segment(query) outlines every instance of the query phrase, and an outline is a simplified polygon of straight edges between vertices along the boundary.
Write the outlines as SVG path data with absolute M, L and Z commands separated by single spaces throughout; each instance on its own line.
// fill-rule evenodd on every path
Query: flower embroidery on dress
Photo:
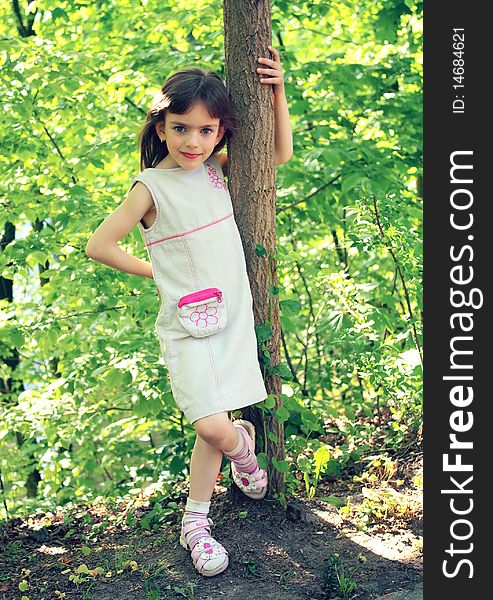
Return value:
M 227 186 L 224 179 L 223 178 L 218 176 L 216 168 L 209 164 L 208 163 L 208 168 L 207 172 L 210 180 L 213 186 L 217 188 L 227 190 Z
M 189 319 L 196 324 L 197 327 L 204 328 L 208 325 L 214 325 L 218 323 L 218 318 L 214 315 L 218 312 L 216 307 L 210 307 L 206 304 L 196 306 L 194 311 L 190 315 Z
M 245 491 L 256 491 L 256 481 L 255 477 L 251 474 L 246 472 L 242 472 L 236 471 L 234 474 L 234 479 L 239 488 Z

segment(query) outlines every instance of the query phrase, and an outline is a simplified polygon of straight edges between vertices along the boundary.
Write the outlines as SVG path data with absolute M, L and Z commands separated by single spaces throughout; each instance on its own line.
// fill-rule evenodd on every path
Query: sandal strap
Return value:
M 242 425 L 237 425 L 235 426 L 238 432 L 244 439 L 244 441 L 249 450 L 254 454 L 254 450 L 255 444 L 247 428 Z
M 212 519 L 209 518 L 205 519 L 196 519 L 183 522 L 183 532 L 184 536 L 188 535 L 189 533 L 194 531 L 198 529 L 206 529 L 210 531 L 210 527 L 214 525 Z
M 198 571 L 202 571 L 203 566 L 207 561 L 220 556 L 221 555 L 228 555 L 227 550 L 218 542 L 214 538 L 209 536 L 200 538 L 198 542 L 195 545 L 191 552 L 191 556 L 195 566 Z

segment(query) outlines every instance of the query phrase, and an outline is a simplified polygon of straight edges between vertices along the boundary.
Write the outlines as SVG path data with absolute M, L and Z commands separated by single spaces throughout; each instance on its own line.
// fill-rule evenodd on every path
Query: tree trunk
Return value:
M 243 245 L 252 294 L 255 324 L 271 327 L 272 337 L 259 345 L 259 359 L 267 390 L 275 399 L 274 411 L 280 404 L 281 381 L 279 376 L 270 373 L 271 369 L 280 362 L 280 328 L 275 255 L 276 245 L 276 188 L 275 181 L 273 96 L 271 86 L 261 84 L 257 70 L 259 57 L 271 57 L 268 47 L 271 43 L 270 0 L 224 0 L 225 55 L 226 81 L 238 121 L 238 130 L 228 148 L 229 189 Z M 247 407 L 243 416 L 254 423 L 257 434 L 257 453 L 266 451 L 268 458 L 284 459 L 284 427 L 270 412 L 266 413 L 254 407 Z M 283 497 L 284 478 L 281 472 L 273 468 L 269 460 L 269 497 Z M 276 442 L 264 437 L 268 432 L 275 434 Z M 234 494 L 240 491 L 234 486 Z

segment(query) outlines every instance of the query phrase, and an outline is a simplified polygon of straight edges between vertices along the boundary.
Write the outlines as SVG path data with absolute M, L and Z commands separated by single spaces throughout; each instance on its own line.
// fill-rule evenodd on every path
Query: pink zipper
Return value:
M 217 288 L 208 288 L 187 295 L 180 298 L 178 304 L 178 308 L 180 308 L 185 304 L 203 300 L 211 298 L 213 296 L 217 296 L 218 302 L 222 302 L 222 292 Z

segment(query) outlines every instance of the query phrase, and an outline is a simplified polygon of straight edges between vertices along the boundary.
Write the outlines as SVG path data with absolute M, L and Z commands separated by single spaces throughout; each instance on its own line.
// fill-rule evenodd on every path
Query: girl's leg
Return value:
M 193 424 L 198 435 L 204 440 L 222 452 L 230 452 L 237 446 L 239 439 L 238 433 L 232 422 L 229 418 L 227 412 L 221 412 L 195 421 Z
M 191 459 L 190 474 L 190 498 L 196 501 L 206 502 L 210 501 L 222 460 L 222 454 L 235 448 L 238 443 L 238 433 L 229 418 L 227 411 L 197 420 L 193 424 L 197 433 Z
M 237 420 L 234 425 L 227 413 L 223 412 L 199 420 L 194 423 L 195 429 L 200 437 L 225 454 L 232 461 L 232 474 L 237 484 L 244 492 L 248 496 L 254 499 L 262 499 L 267 491 L 267 475 L 259 466 L 254 450 L 253 435 L 253 425 L 247 421 Z
M 231 472 L 233 479 L 238 487 L 249 497 L 253 499 L 260 500 L 264 498 L 267 492 L 268 480 L 268 476 L 266 471 L 260 468 L 255 451 L 255 429 L 253 424 L 249 421 L 242 419 L 238 419 L 234 421 L 234 426 L 238 431 L 240 440 L 236 448 L 229 452 L 225 452 L 226 456 L 231 460 Z
M 216 480 L 220 469 L 222 458 L 222 452 L 218 449 L 204 440 L 197 434 L 196 439 L 192 453 L 190 468 L 190 489 L 189 496 L 196 501 L 206 502 L 210 501 Z
M 228 559 L 227 554 L 223 547 L 214 540 L 214 544 L 219 551 L 219 555 L 210 557 L 204 564 L 200 556 L 204 556 L 200 542 L 210 544 L 210 527 L 207 522 L 207 517 L 210 505 L 210 501 L 222 460 L 222 445 L 227 448 L 234 447 L 238 437 L 236 431 L 228 417 L 227 413 L 221 413 L 194 422 L 197 435 L 192 454 L 190 469 L 190 492 L 182 522 L 182 534 L 189 529 L 189 532 L 183 535 L 184 539 L 191 550 L 195 566 L 202 574 L 210 576 L 222 572 L 228 565 Z M 212 552 L 212 548 L 208 547 L 207 552 Z

